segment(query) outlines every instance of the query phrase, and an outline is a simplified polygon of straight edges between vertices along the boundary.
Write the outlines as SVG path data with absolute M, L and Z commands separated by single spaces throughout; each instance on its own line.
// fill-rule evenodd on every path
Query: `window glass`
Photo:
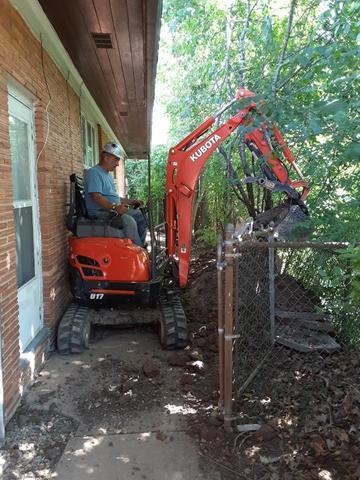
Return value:
M 28 146 L 28 127 L 26 123 L 19 119 L 10 115 L 9 120 L 9 126 L 11 151 L 13 186 L 13 197 L 14 201 L 25 201 L 31 199 L 30 172 L 30 168 Z
M 14 209 L 16 229 L 16 260 L 17 280 L 18 288 L 19 288 L 35 276 L 34 251 L 33 229 L 32 206 L 18 208 Z
M 81 118 L 82 134 L 81 138 L 82 142 L 82 149 L 84 162 L 85 164 L 86 154 L 86 137 L 87 139 L 86 130 L 86 122 L 84 117 L 82 116 Z
M 96 127 L 83 116 L 82 117 L 82 135 L 83 157 L 83 161 L 85 168 L 90 168 L 96 164 L 98 160 L 97 155 L 97 144 Z

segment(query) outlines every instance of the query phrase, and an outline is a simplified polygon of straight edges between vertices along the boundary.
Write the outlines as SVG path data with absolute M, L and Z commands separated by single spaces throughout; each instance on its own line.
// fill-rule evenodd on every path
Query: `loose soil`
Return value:
M 21 405 L 7 427 L 6 444 L 0 451 L 5 480 L 54 478 L 56 466 L 70 437 L 91 432 L 119 433 L 132 431 L 132 424 L 155 432 L 160 441 L 171 441 L 172 427 L 188 432 L 198 452 L 205 478 L 281 480 L 360 479 L 360 410 L 359 353 L 344 349 L 331 355 L 302 354 L 283 347 L 275 348 L 271 358 L 235 404 L 235 418 L 232 430 L 226 429 L 218 405 L 217 284 L 214 251 L 206 251 L 192 261 L 190 283 L 184 296 L 184 303 L 191 329 L 191 346 L 182 352 L 167 352 L 160 349 L 156 327 L 150 326 L 121 329 L 100 328 L 96 330 L 89 350 L 80 356 L 64 357 L 53 353 L 24 396 Z M 250 424 L 258 424 L 258 431 L 248 430 Z M 165 417 L 153 413 L 164 412 Z

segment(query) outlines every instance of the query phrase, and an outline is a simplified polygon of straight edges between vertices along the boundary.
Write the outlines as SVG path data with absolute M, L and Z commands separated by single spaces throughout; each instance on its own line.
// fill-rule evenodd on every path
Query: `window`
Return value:
M 88 120 L 82 114 L 81 118 L 82 130 L 82 140 L 83 158 L 84 168 L 90 168 L 98 163 L 98 147 L 97 130 L 97 126 L 92 123 Z

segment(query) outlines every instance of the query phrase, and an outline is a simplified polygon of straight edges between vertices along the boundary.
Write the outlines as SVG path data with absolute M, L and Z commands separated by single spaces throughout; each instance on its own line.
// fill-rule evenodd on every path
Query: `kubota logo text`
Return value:
M 190 154 L 190 159 L 194 162 L 198 159 L 212 147 L 217 141 L 221 139 L 220 135 L 215 134 L 208 140 L 195 152 L 191 155 Z

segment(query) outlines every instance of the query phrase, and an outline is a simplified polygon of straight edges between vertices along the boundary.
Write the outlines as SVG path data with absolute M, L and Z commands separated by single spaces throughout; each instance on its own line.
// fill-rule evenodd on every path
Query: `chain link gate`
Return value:
M 296 357 L 296 361 L 305 361 L 307 355 L 327 355 L 340 349 L 340 342 L 335 338 L 341 324 L 341 303 L 349 295 L 352 272 L 339 261 L 339 251 L 345 247 L 345 243 L 277 242 L 270 236 L 260 238 L 250 235 L 244 236 L 234 235 L 234 228 L 230 225 L 226 229 L 225 242 L 219 237 L 217 255 L 218 281 L 219 365 L 220 405 L 223 409 L 226 423 L 229 424 L 236 415 L 244 395 L 249 389 L 264 397 L 273 388 L 272 381 Z M 337 273 L 339 285 L 331 285 L 328 279 L 330 273 Z

